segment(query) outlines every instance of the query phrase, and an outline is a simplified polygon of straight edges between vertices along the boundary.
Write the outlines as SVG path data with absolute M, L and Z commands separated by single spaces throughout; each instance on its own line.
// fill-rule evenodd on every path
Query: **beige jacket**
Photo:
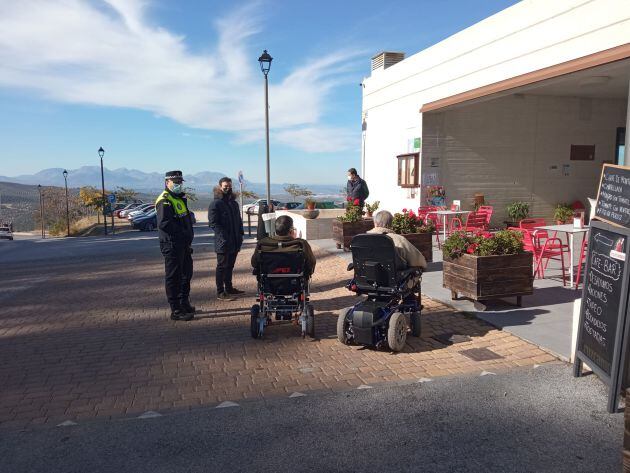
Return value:
M 408 267 L 418 267 L 427 268 L 427 263 L 421 252 L 404 237 L 395 233 L 390 229 L 379 227 L 374 228 L 366 233 L 374 233 L 381 234 L 386 233 L 389 238 L 393 240 L 396 249 L 399 257 L 406 263 Z

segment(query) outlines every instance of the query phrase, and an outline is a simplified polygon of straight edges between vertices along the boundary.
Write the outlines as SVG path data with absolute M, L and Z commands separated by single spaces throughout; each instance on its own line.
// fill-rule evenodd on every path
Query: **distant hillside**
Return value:
M 34 229 L 34 224 L 33 213 L 39 209 L 39 192 L 36 186 L 17 184 L 14 183 L 0 182 L 0 198 L 1 202 L 0 209 L 0 221 L 9 221 L 13 222 L 15 231 L 29 231 Z
M 132 188 L 138 191 L 157 192 L 163 188 L 164 178 L 163 173 L 155 172 L 145 172 L 132 169 L 122 168 L 111 170 L 104 168 L 105 188 L 114 190 L 118 187 Z M 30 185 L 55 186 L 64 187 L 63 168 L 50 168 L 31 175 L 23 175 L 12 177 L 0 176 L 0 181 Z M 101 174 L 99 166 L 84 166 L 74 170 L 68 170 L 68 185 L 74 188 L 89 186 L 101 187 Z M 224 172 L 206 171 L 194 174 L 185 175 L 186 184 L 195 189 L 199 193 L 210 193 L 220 178 L 225 176 Z M 341 186 L 346 184 L 340 184 L 322 185 L 318 184 L 304 185 L 318 195 L 327 196 L 337 195 Z M 262 196 L 266 191 L 265 184 L 246 181 L 246 188 Z M 285 194 L 283 189 L 287 184 L 272 183 L 270 191 L 274 194 Z M 235 176 L 231 176 L 234 181 L 235 187 L 239 187 Z

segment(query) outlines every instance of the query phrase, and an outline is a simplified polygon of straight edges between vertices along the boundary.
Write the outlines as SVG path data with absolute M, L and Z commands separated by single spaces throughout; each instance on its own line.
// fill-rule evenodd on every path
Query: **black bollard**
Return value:
M 259 205 L 258 219 L 257 228 L 257 240 L 260 240 L 269 236 L 265 229 L 264 222 L 262 217 L 264 213 L 268 213 L 268 208 L 266 204 L 262 205 Z

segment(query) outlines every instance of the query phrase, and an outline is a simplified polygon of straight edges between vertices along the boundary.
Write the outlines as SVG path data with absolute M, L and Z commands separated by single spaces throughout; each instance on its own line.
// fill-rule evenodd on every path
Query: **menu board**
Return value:
M 595 214 L 596 217 L 611 224 L 627 228 L 630 228 L 630 167 L 605 164 L 602 170 Z
M 574 376 L 581 376 L 583 361 L 609 386 L 608 403 L 608 411 L 612 413 L 618 411 L 618 396 L 623 384 L 628 385 L 627 367 L 629 362 L 630 322 L 628 318 L 628 298 L 630 275 L 630 268 L 627 262 L 630 249 L 630 229 L 616 226 L 602 221 L 595 220 L 591 222 L 581 307 L 575 356 Z
M 619 316 L 620 305 L 623 294 L 623 279 L 626 255 L 626 236 L 599 228 L 593 228 L 589 243 L 588 263 L 585 275 L 580 331 L 581 335 L 578 349 L 600 368 L 603 372 L 610 376 L 613 359 Z

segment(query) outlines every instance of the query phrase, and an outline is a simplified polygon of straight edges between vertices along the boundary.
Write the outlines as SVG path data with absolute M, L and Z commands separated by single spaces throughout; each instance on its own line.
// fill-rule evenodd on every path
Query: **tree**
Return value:
M 89 209 L 82 196 L 71 192 L 68 195 L 68 208 L 66 208 L 66 196 L 65 189 L 60 187 L 46 187 L 42 189 L 42 196 L 44 219 L 44 226 L 49 228 L 51 234 L 56 235 L 65 234 L 67 230 L 67 219 L 68 217 L 71 225 L 89 213 Z M 37 225 L 41 225 L 40 214 L 39 210 L 33 213 Z M 99 204 L 103 197 L 99 195 Z
M 97 189 L 92 186 L 86 186 L 80 188 L 79 197 L 83 204 L 97 213 L 98 218 L 100 223 L 100 216 L 103 210 L 103 203 L 102 191 Z M 106 191 L 105 193 L 107 194 L 110 192 Z
M 118 190 L 114 192 L 118 201 L 128 202 L 136 200 L 138 193 L 134 190 L 130 188 L 118 187 Z
M 296 184 L 287 184 L 284 188 L 285 192 L 286 192 L 292 196 L 294 201 L 297 197 L 301 196 L 308 197 L 314 194 L 313 192 L 303 187 Z
M 194 188 L 190 187 L 185 187 L 184 186 L 183 191 L 185 194 L 188 201 L 193 202 L 197 201 L 198 199 Z
M 243 189 L 241 193 L 243 197 L 243 198 L 250 199 L 258 199 L 259 197 L 256 193 L 248 190 Z

